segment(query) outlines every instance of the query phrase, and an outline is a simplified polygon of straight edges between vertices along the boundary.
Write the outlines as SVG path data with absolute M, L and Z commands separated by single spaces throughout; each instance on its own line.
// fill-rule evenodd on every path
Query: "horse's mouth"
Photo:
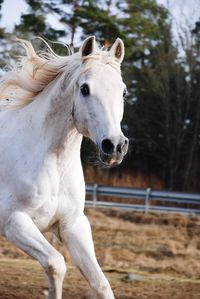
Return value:
M 123 160 L 124 155 L 123 154 L 115 153 L 114 153 L 110 155 L 103 153 L 100 149 L 99 154 L 100 161 L 106 166 L 109 167 L 113 167 L 119 165 Z

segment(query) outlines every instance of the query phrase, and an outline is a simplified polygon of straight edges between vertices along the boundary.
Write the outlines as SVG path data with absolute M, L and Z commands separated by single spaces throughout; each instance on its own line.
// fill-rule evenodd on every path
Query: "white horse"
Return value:
M 98 147 L 100 159 L 107 165 L 119 164 L 128 150 L 128 141 L 122 133 L 120 125 L 123 113 L 123 95 L 126 91 L 120 72 L 120 65 L 124 56 L 124 46 L 121 40 L 117 39 L 109 51 L 99 49 L 94 37 L 90 37 L 84 41 L 79 52 L 65 57 L 58 56 L 49 48 L 48 54 L 44 52 L 36 53 L 30 42 L 22 40 L 21 43 L 27 52 L 15 66 L 6 73 L 0 83 L 0 99 L 17 99 L 17 107 L 0 112 L 0 233 L 13 243 L 38 261 L 44 269 L 48 277 L 50 299 L 62 299 L 62 285 L 66 269 L 64 258 L 43 236 L 43 232 L 52 231 L 67 247 L 75 264 L 86 278 L 91 286 L 91 298 L 114 299 L 113 292 L 96 259 L 93 244 L 90 226 L 84 213 L 85 187 L 80 157 L 80 148 L 83 135 L 92 139 Z

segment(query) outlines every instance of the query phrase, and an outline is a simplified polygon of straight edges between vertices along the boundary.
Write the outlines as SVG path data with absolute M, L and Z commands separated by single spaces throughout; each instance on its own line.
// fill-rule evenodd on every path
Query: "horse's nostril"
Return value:
M 123 144 L 118 144 L 116 149 L 117 149 L 118 154 L 119 153 L 122 153 L 122 148 Z
M 104 139 L 102 142 L 101 146 L 104 153 L 107 154 L 112 154 L 114 150 L 114 146 L 112 142 L 108 139 Z
M 129 141 L 126 137 L 125 142 L 123 146 L 123 148 L 127 153 L 129 145 Z
M 129 142 L 127 138 L 126 140 L 125 138 L 124 143 L 118 144 L 117 149 L 118 152 L 121 153 L 123 152 L 123 154 L 126 154 L 128 149 L 128 146 Z

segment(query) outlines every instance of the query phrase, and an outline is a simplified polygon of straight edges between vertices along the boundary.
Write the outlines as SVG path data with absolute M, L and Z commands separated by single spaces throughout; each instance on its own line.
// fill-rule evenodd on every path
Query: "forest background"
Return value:
M 119 167 L 111 169 L 99 168 L 96 164 L 97 156 L 93 144 L 88 140 L 84 140 L 82 150 L 82 158 L 87 183 L 94 183 L 119 186 L 146 187 L 181 191 L 200 192 L 200 53 L 200 23 L 197 19 L 193 30 L 179 30 L 178 40 L 174 39 L 172 25 L 173 21 L 169 10 L 154 0 L 127 0 L 123 1 L 111 0 L 91 1 L 78 0 L 74 1 L 62 0 L 46 0 L 42 1 L 32 0 L 25 0 L 28 8 L 21 16 L 20 24 L 14 26 L 12 32 L 0 26 L 0 68 L 3 69 L 7 63 L 19 55 L 19 50 L 13 42 L 13 38 L 17 37 L 30 39 L 34 36 L 40 36 L 52 41 L 64 41 L 77 51 L 77 39 L 82 40 L 90 35 L 95 35 L 100 44 L 109 47 L 118 36 L 125 42 L 126 53 L 122 68 L 123 77 L 129 92 L 125 102 L 125 112 L 122 127 L 125 134 L 130 140 L 130 150 L 125 160 Z M 66 48 L 57 44 L 50 44 L 59 55 L 66 55 Z M 47 20 L 52 14 L 61 25 L 61 29 L 56 29 L 54 23 Z M 0 0 L 0 16 L 2 12 L 2 0 Z

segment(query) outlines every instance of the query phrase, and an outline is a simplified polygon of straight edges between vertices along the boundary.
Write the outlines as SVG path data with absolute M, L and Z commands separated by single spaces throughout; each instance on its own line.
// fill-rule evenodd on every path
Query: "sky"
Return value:
M 7 30 L 11 31 L 13 28 L 15 24 L 19 24 L 20 20 L 20 17 L 21 13 L 27 11 L 28 6 L 27 5 L 24 0 L 4 0 L 4 2 L 2 5 L 2 12 L 1 23 L 0 21 L 1 26 L 6 27 Z
M 174 23 L 174 30 L 178 29 L 175 27 L 183 27 L 190 30 L 194 29 L 196 21 L 200 20 L 200 0 L 157 0 L 158 3 L 163 5 L 169 9 L 172 19 Z
M 19 24 L 20 23 L 20 19 L 21 13 L 29 12 L 28 11 L 28 7 L 29 7 L 24 0 L 4 0 L 4 2 L 2 6 L 2 15 L 1 20 L 0 22 L 1 26 L 6 27 L 6 28 L 8 31 L 12 31 L 14 27 L 15 24 Z M 51 22 L 53 22 L 55 30 L 56 29 L 60 29 L 61 27 L 60 23 L 57 20 L 55 16 L 51 15 L 48 16 L 48 21 Z
M 193 29 L 197 20 L 200 20 L 200 0 L 157 0 L 158 3 L 163 5 L 169 9 L 170 11 L 173 23 L 173 31 L 176 39 L 176 35 L 178 35 L 178 31 L 180 27 L 190 31 Z M 0 24 L 4 27 L 9 31 L 13 30 L 14 25 L 20 23 L 20 15 L 28 10 L 28 7 L 24 0 L 4 0 L 2 7 L 2 16 Z M 59 29 L 61 28 L 55 16 L 49 14 L 48 18 L 48 22 L 54 23 L 54 28 Z

